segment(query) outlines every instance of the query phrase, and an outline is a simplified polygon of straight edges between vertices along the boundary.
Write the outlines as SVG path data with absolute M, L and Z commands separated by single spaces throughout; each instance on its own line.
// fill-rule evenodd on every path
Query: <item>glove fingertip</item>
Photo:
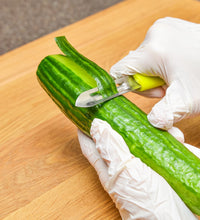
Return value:
M 174 120 L 173 119 L 173 114 L 169 111 L 166 109 L 161 109 L 155 106 L 154 106 L 152 110 L 147 116 L 147 117 L 149 121 L 154 127 L 159 128 L 165 130 L 170 130 L 168 129 L 172 128 Z
M 153 98 L 160 98 L 164 97 L 165 93 L 165 91 L 161 86 L 156 88 L 155 88 L 140 92 L 139 90 L 137 93 L 138 94 L 146 97 Z
M 81 131 L 78 128 L 78 139 L 80 144 L 81 150 L 83 154 L 87 159 L 91 157 L 94 153 L 95 149 L 95 144 L 91 138 L 87 136 Z
M 185 140 L 183 132 L 178 128 L 177 127 L 173 127 L 171 128 L 167 131 L 179 141 L 179 142 L 184 143 Z

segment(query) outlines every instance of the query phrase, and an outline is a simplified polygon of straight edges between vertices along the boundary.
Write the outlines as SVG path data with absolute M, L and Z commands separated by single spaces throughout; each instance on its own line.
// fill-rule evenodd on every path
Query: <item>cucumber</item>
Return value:
M 98 86 L 100 93 L 105 97 L 113 94 L 117 92 L 114 81 L 106 71 L 93 62 L 82 55 L 72 47 L 65 37 L 61 36 L 56 38 L 56 42 L 65 55 L 58 54 L 54 55 L 50 55 L 44 58 L 39 65 L 37 71 L 37 76 L 41 85 L 47 93 L 69 119 L 80 129 L 86 134 L 90 136 L 90 130 L 91 124 L 94 118 L 98 118 L 107 121 L 111 126 L 115 130 L 123 137 L 131 152 L 134 156 L 138 157 L 146 164 L 159 174 L 166 179 L 166 180 L 190 209 L 193 212 L 200 215 L 200 159 L 193 154 L 182 144 L 167 132 L 154 127 L 148 122 L 147 115 L 135 105 L 123 96 L 120 96 L 106 102 L 90 108 L 80 108 L 75 106 L 76 99 L 82 92 Z

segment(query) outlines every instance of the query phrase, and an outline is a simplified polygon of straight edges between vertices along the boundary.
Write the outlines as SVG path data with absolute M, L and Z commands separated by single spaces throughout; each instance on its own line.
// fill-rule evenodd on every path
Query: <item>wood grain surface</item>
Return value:
M 164 0 L 160 1 L 154 0 L 145 1 L 141 0 L 127 0 L 92 16 L 50 34 L 6 54 L 0 57 L 0 159 L 1 163 L 0 170 L 0 219 L 12 220 L 39 219 L 45 220 L 60 219 L 75 220 L 120 219 L 119 213 L 109 197 L 104 191 L 94 170 L 82 154 L 78 143 L 76 127 L 63 115 L 38 84 L 35 73 L 39 63 L 46 55 L 60 53 L 54 41 L 54 36 L 65 35 L 72 44 L 83 54 L 107 70 L 116 62 L 132 50 L 136 49 L 143 40 L 146 32 L 152 23 L 159 18 L 167 16 L 177 17 L 191 21 L 200 23 L 200 2 L 191 0 Z M 185 134 L 186 142 L 200 147 L 200 117 L 191 118 L 176 124 Z M 148 99 L 132 94 L 127 94 L 129 98 L 147 113 L 158 100 L 154 99 Z

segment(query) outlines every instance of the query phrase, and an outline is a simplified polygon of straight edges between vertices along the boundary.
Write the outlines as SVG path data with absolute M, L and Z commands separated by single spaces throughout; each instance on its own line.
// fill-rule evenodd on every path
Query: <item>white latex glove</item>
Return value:
M 136 73 L 143 73 L 147 75 L 154 75 L 159 76 L 164 79 L 168 86 L 165 96 L 153 108 L 148 117 L 149 121 L 153 126 L 167 130 L 172 127 L 174 123 L 188 116 L 200 113 L 200 25 L 179 19 L 167 17 L 156 21 L 148 31 L 144 41 L 135 51 L 132 51 L 125 57 L 113 66 L 110 71 L 111 75 L 115 78 L 120 78 L 124 75 L 132 75 Z M 143 93 L 143 94 L 156 97 L 160 97 L 164 95 L 162 88 Z
M 127 220 L 186 220 L 192 220 L 197 219 L 194 214 L 190 211 L 175 192 L 164 179 L 149 167 L 144 164 L 140 159 L 133 156 L 130 152 L 126 144 L 121 136 L 111 128 L 110 124 L 98 119 L 94 119 L 91 129 L 91 134 L 95 142 L 80 131 L 78 133 L 79 140 L 82 151 L 85 156 L 96 170 L 102 184 L 104 188 L 109 194 L 119 210 L 122 219 Z M 200 150 L 190 145 L 189 144 L 189 149 L 195 153 L 200 157 Z M 176 127 L 173 132 L 178 135 L 179 139 L 183 140 L 183 135 Z

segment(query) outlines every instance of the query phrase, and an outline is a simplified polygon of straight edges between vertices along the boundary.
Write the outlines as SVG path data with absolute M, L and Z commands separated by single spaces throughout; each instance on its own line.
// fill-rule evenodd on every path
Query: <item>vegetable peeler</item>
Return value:
M 80 107 L 86 108 L 87 107 L 92 107 L 96 105 L 114 98 L 118 96 L 131 91 L 133 92 L 144 91 L 161 86 L 165 84 L 165 82 L 160 77 L 154 76 L 148 76 L 137 73 L 137 74 L 131 76 L 127 76 L 123 77 L 123 81 L 122 82 L 117 88 L 118 93 L 112 95 L 108 97 L 103 97 L 99 92 L 98 94 L 98 89 L 97 87 L 86 91 L 80 94 L 76 100 L 75 106 Z M 119 80 L 115 80 L 115 84 L 119 84 Z

